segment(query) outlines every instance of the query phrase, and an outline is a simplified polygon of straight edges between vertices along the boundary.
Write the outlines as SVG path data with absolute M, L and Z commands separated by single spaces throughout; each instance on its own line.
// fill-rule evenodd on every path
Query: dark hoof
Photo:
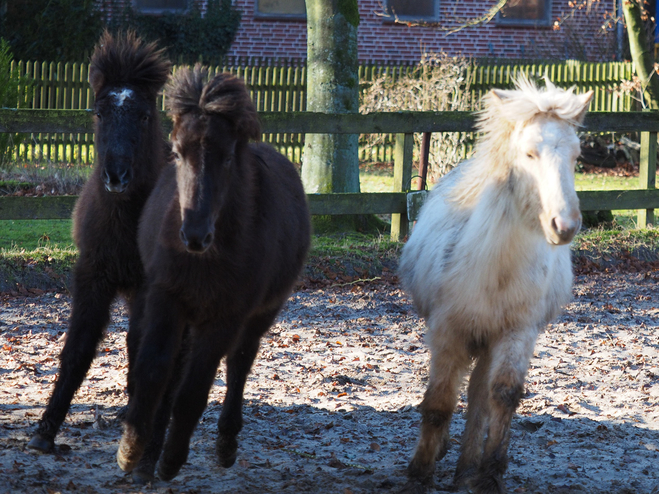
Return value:
M 416 461 L 414 458 L 410 463 L 407 470 L 408 478 L 415 481 L 420 482 L 424 484 L 428 484 L 432 482 L 435 468 L 435 463 L 433 462 L 426 464 Z
M 502 475 L 498 474 L 491 475 L 486 475 L 480 474 L 476 480 L 470 483 L 474 493 L 479 494 L 505 494 L 506 490 Z
M 409 479 L 403 487 L 395 492 L 398 494 L 426 494 L 430 488 L 431 484 L 427 482 L 423 482 L 415 479 Z
M 120 421 L 124 421 L 127 415 L 129 409 L 128 405 L 125 405 L 117 410 L 115 417 L 115 419 Z
M 155 480 L 154 468 L 149 470 L 139 466 L 131 472 L 131 476 L 133 483 L 139 485 L 143 485 L 154 482 Z
M 216 445 L 216 452 L 220 466 L 224 468 L 230 468 L 235 462 L 237 458 L 237 450 L 238 444 L 235 436 L 229 437 L 224 437 L 220 436 L 217 440 Z
M 117 462 L 119 466 L 123 471 L 130 472 L 136 468 L 143 454 L 145 448 L 143 442 L 138 440 L 135 433 L 126 427 L 122 436 L 117 454 Z
M 54 449 L 54 440 L 48 439 L 37 432 L 32 438 L 27 445 L 28 448 L 33 449 L 39 451 L 43 453 L 51 453 Z
M 177 476 L 184 461 L 179 463 L 177 462 L 167 462 L 163 456 L 160 461 L 158 465 L 158 476 L 164 481 L 169 481 Z
M 474 466 L 461 468 L 458 466 L 455 473 L 453 480 L 453 488 L 459 488 L 468 485 L 469 481 L 476 476 L 477 472 L 477 467 Z

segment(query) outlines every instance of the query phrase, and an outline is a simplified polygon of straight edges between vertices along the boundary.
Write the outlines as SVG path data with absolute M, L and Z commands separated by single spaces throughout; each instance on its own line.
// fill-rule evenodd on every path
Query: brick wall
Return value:
M 435 28 L 401 25 L 395 24 L 377 15 L 381 8 L 381 0 L 358 0 L 361 19 L 358 35 L 360 61 L 417 61 L 423 52 L 445 52 L 452 55 L 495 58 L 555 58 L 560 59 L 575 58 L 592 61 L 612 60 L 615 53 L 615 33 L 601 28 L 606 10 L 613 4 L 613 0 L 594 1 L 591 11 L 578 10 L 556 31 L 550 27 L 530 28 L 497 25 L 496 21 L 450 34 Z M 243 12 L 242 25 L 228 55 L 237 56 L 299 58 L 306 58 L 306 22 L 302 21 L 262 19 L 254 18 L 255 0 L 234 0 L 235 6 Z M 494 0 L 461 0 L 459 17 L 480 17 L 494 4 Z M 568 4 L 570 0 L 552 0 L 552 21 L 563 17 L 572 10 Z M 454 1 L 440 0 L 440 15 L 442 19 L 450 19 L 454 14 Z

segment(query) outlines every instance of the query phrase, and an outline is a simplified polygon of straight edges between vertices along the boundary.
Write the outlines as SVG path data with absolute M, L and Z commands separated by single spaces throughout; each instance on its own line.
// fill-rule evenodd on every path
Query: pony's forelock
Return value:
M 171 67 L 171 62 L 164 57 L 163 50 L 158 48 L 155 43 L 148 43 L 139 38 L 134 31 L 130 31 L 114 35 L 106 30 L 101 37 L 95 48 L 90 62 L 89 81 L 96 95 L 105 87 L 125 85 L 131 85 L 145 90 L 152 95 L 157 94 L 167 81 Z
M 540 88 L 525 75 L 522 73 L 514 80 L 515 90 L 491 90 L 483 99 L 483 108 L 478 115 L 477 127 L 479 131 L 486 133 L 506 123 L 511 124 L 528 121 L 540 114 L 550 114 L 575 126 L 581 126 L 585 112 L 584 104 L 587 100 L 574 94 L 574 86 L 567 90 L 555 86 L 549 79 L 545 76 L 545 88 Z
M 229 120 L 235 128 L 238 135 L 254 140 L 259 139 L 261 131 L 256 108 L 243 81 L 239 78 L 229 73 L 220 73 L 207 83 L 208 71 L 198 64 L 192 69 L 183 69 L 178 71 L 172 79 L 166 90 L 169 112 L 172 117 L 176 118 L 186 113 L 198 113 L 210 115 L 219 115 Z

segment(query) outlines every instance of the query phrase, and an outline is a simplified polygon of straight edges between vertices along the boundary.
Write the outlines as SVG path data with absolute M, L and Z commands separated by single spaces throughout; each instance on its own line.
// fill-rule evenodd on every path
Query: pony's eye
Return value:
M 527 152 L 527 157 L 531 159 L 535 159 L 537 158 L 537 154 L 533 152 Z
M 150 117 L 148 116 L 150 115 L 143 115 L 141 120 L 143 124 L 148 122 Z
M 100 112 L 96 111 L 98 112 L 95 112 L 95 116 L 99 119 L 97 120 L 102 120 L 102 116 Z

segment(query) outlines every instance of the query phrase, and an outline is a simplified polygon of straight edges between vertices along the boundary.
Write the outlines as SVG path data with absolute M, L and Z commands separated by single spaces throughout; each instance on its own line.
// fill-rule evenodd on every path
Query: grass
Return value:
M 71 220 L 5 220 L 0 222 L 0 252 L 11 251 L 33 251 L 40 248 L 45 248 L 57 250 L 69 250 L 75 248 L 71 237 Z

